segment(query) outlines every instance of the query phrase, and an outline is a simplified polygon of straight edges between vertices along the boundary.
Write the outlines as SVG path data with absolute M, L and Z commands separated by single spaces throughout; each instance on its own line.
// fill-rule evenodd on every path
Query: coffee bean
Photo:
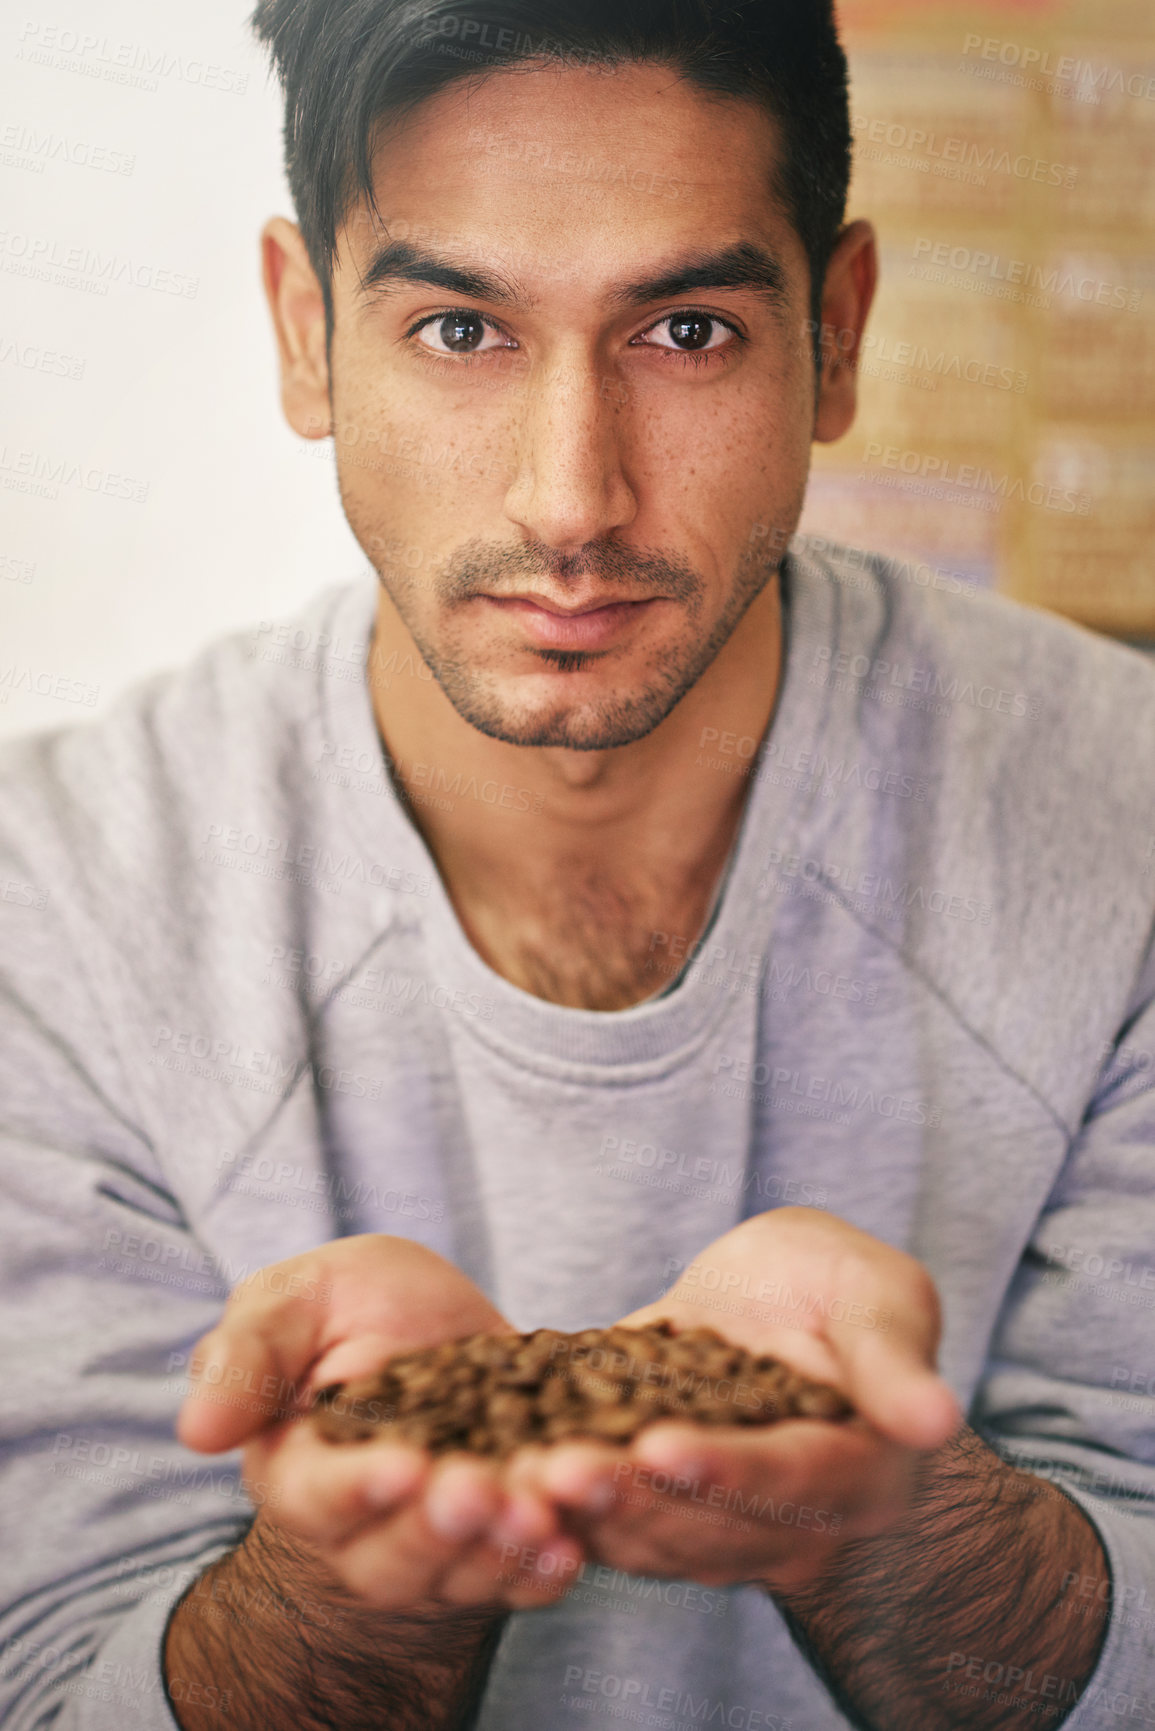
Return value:
M 543 1328 L 528 1334 L 481 1334 L 398 1355 L 377 1374 L 320 1390 L 310 1416 L 321 1436 L 333 1443 L 353 1443 L 387 1435 L 440 1454 L 459 1449 L 503 1459 L 522 1445 L 586 1436 L 615 1443 L 627 1443 L 645 1426 L 662 1417 L 686 1418 L 708 1425 L 763 1425 L 795 1417 L 839 1421 L 852 1411 L 838 1391 L 804 1377 L 768 1355 L 754 1355 L 701 1326 L 678 1333 L 665 1321 L 642 1328 L 587 1329 L 571 1335 Z

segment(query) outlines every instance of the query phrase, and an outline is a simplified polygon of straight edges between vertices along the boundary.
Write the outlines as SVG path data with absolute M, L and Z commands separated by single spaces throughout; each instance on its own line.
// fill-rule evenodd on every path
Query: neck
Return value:
M 441 864 L 441 853 L 467 853 L 476 864 L 491 858 L 505 869 L 526 845 L 539 857 L 585 847 L 593 856 L 618 847 L 632 835 L 639 840 L 663 811 L 695 826 L 703 839 L 742 798 L 753 741 L 760 742 L 774 709 L 781 670 L 781 616 L 779 586 L 775 579 L 755 601 L 704 676 L 655 730 L 632 745 L 599 751 L 516 746 L 488 737 L 463 720 L 428 673 L 408 630 L 385 593 L 381 592 L 370 664 L 373 713 L 401 789 L 411 803 L 414 819 Z M 732 737 L 731 751 L 720 749 Z
M 565 904 L 583 896 L 589 908 L 604 907 L 604 942 L 613 947 L 615 923 L 667 921 L 679 932 L 703 919 L 741 820 L 748 786 L 746 769 L 771 720 L 780 678 L 782 641 L 779 585 L 774 579 L 755 601 L 706 673 L 656 729 L 632 745 L 600 751 L 521 747 L 488 737 L 463 721 L 427 670 L 401 617 L 382 591 L 369 666 L 375 717 L 398 784 L 469 936 L 492 964 L 513 977 L 499 959 L 504 930 L 534 918 L 546 929 L 565 918 Z M 662 984 L 651 978 L 637 1000 Z M 629 983 L 611 989 L 629 995 Z

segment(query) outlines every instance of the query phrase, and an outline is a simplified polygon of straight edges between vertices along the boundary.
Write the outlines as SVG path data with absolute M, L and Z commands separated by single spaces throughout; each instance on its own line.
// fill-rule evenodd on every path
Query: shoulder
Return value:
M 90 862 L 89 849 L 107 850 L 107 865 L 119 857 L 124 865 L 181 832 L 193 816 L 221 804 L 230 790 L 275 783 L 301 752 L 302 735 L 317 715 L 317 696 L 343 620 L 350 631 L 363 618 L 358 665 L 363 668 L 370 616 L 363 584 L 344 584 L 325 591 L 288 620 L 268 621 L 219 639 L 181 668 L 153 676 L 125 692 L 103 716 L 89 722 L 17 738 L 0 745 L 0 848 L 12 855 L 39 856 L 48 869 Z
M 838 631 L 822 655 L 829 679 L 855 691 L 859 718 L 886 717 L 880 732 L 894 746 L 917 751 L 927 768 L 950 776 L 955 787 L 989 806 L 1002 792 L 1029 786 L 1058 807 L 1078 805 L 1086 817 L 1115 815 L 1142 823 L 1152 817 L 1152 750 L 1155 746 L 1155 659 L 1048 612 L 967 585 L 918 563 L 832 548 L 820 565 L 838 594 Z M 1091 847 L 1102 841 L 1088 821 Z M 1025 828 L 1032 814 L 1023 810 L 1019 818 Z
M 1079 705 L 1078 729 L 1111 724 L 1125 702 L 1155 703 L 1155 662 L 1141 653 L 1047 611 L 970 585 L 961 577 L 917 560 L 891 558 L 823 543 L 825 555 L 813 560 L 836 586 L 847 636 L 854 641 L 877 640 L 881 657 L 902 655 L 902 664 L 881 668 L 880 677 L 898 688 L 921 694 L 925 684 L 940 701 L 966 704 L 995 718 L 1073 718 L 1069 678 L 1076 681 Z M 968 678 L 977 681 L 973 694 L 967 687 Z
M 1047 613 L 998 596 L 935 585 L 930 568 L 832 548 L 806 558 L 810 580 L 834 586 L 836 627 L 815 650 L 827 688 L 830 750 L 857 751 L 900 773 L 890 781 L 912 797 L 874 797 L 852 791 L 830 803 L 829 849 L 880 884 L 885 916 L 876 922 L 973 1030 L 1065 1115 L 1092 1090 L 1098 1053 L 1120 1028 L 1149 946 L 1155 910 L 1155 665 L 1140 653 Z M 875 906 L 859 916 L 874 922 Z
M 325 686 L 335 683 L 335 651 L 344 657 L 340 670 L 363 683 L 366 639 L 372 616 L 372 591 L 359 582 L 328 589 L 286 622 L 268 622 L 217 641 L 180 669 L 154 676 L 122 695 L 105 714 L 84 724 L 9 740 L 0 747 L 0 940 L 10 1001 L 84 1050 L 147 1041 L 172 1002 L 207 982 L 218 990 L 234 948 L 244 958 L 271 921 L 289 918 L 294 879 L 275 868 L 321 826 L 311 768 L 323 749 Z

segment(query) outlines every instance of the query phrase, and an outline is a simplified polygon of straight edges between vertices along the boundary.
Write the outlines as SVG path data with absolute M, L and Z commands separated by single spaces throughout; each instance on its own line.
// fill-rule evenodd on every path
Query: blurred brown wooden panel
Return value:
M 860 370 L 861 411 L 851 435 L 818 455 L 803 527 L 922 559 L 1119 635 L 1155 640 L 1155 92 L 1155 15 L 1150 0 L 1007 0 L 986 6 L 942 4 L 940 0 L 842 0 L 840 8 L 851 64 L 856 166 L 850 213 L 875 219 L 883 247 L 883 282 Z

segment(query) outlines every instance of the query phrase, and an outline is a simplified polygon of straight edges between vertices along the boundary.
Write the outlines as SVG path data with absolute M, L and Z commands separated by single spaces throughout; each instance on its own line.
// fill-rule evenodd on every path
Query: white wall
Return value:
M 293 212 L 280 165 L 281 101 L 248 30 L 246 0 L 203 0 L 177 5 L 151 0 L 13 0 L 0 21 L 0 734 L 60 725 L 101 711 L 118 691 L 146 672 L 182 661 L 221 632 L 292 610 L 308 593 L 365 569 L 337 499 L 330 444 L 304 444 L 280 419 L 273 344 L 260 288 L 258 232 L 268 214 Z

